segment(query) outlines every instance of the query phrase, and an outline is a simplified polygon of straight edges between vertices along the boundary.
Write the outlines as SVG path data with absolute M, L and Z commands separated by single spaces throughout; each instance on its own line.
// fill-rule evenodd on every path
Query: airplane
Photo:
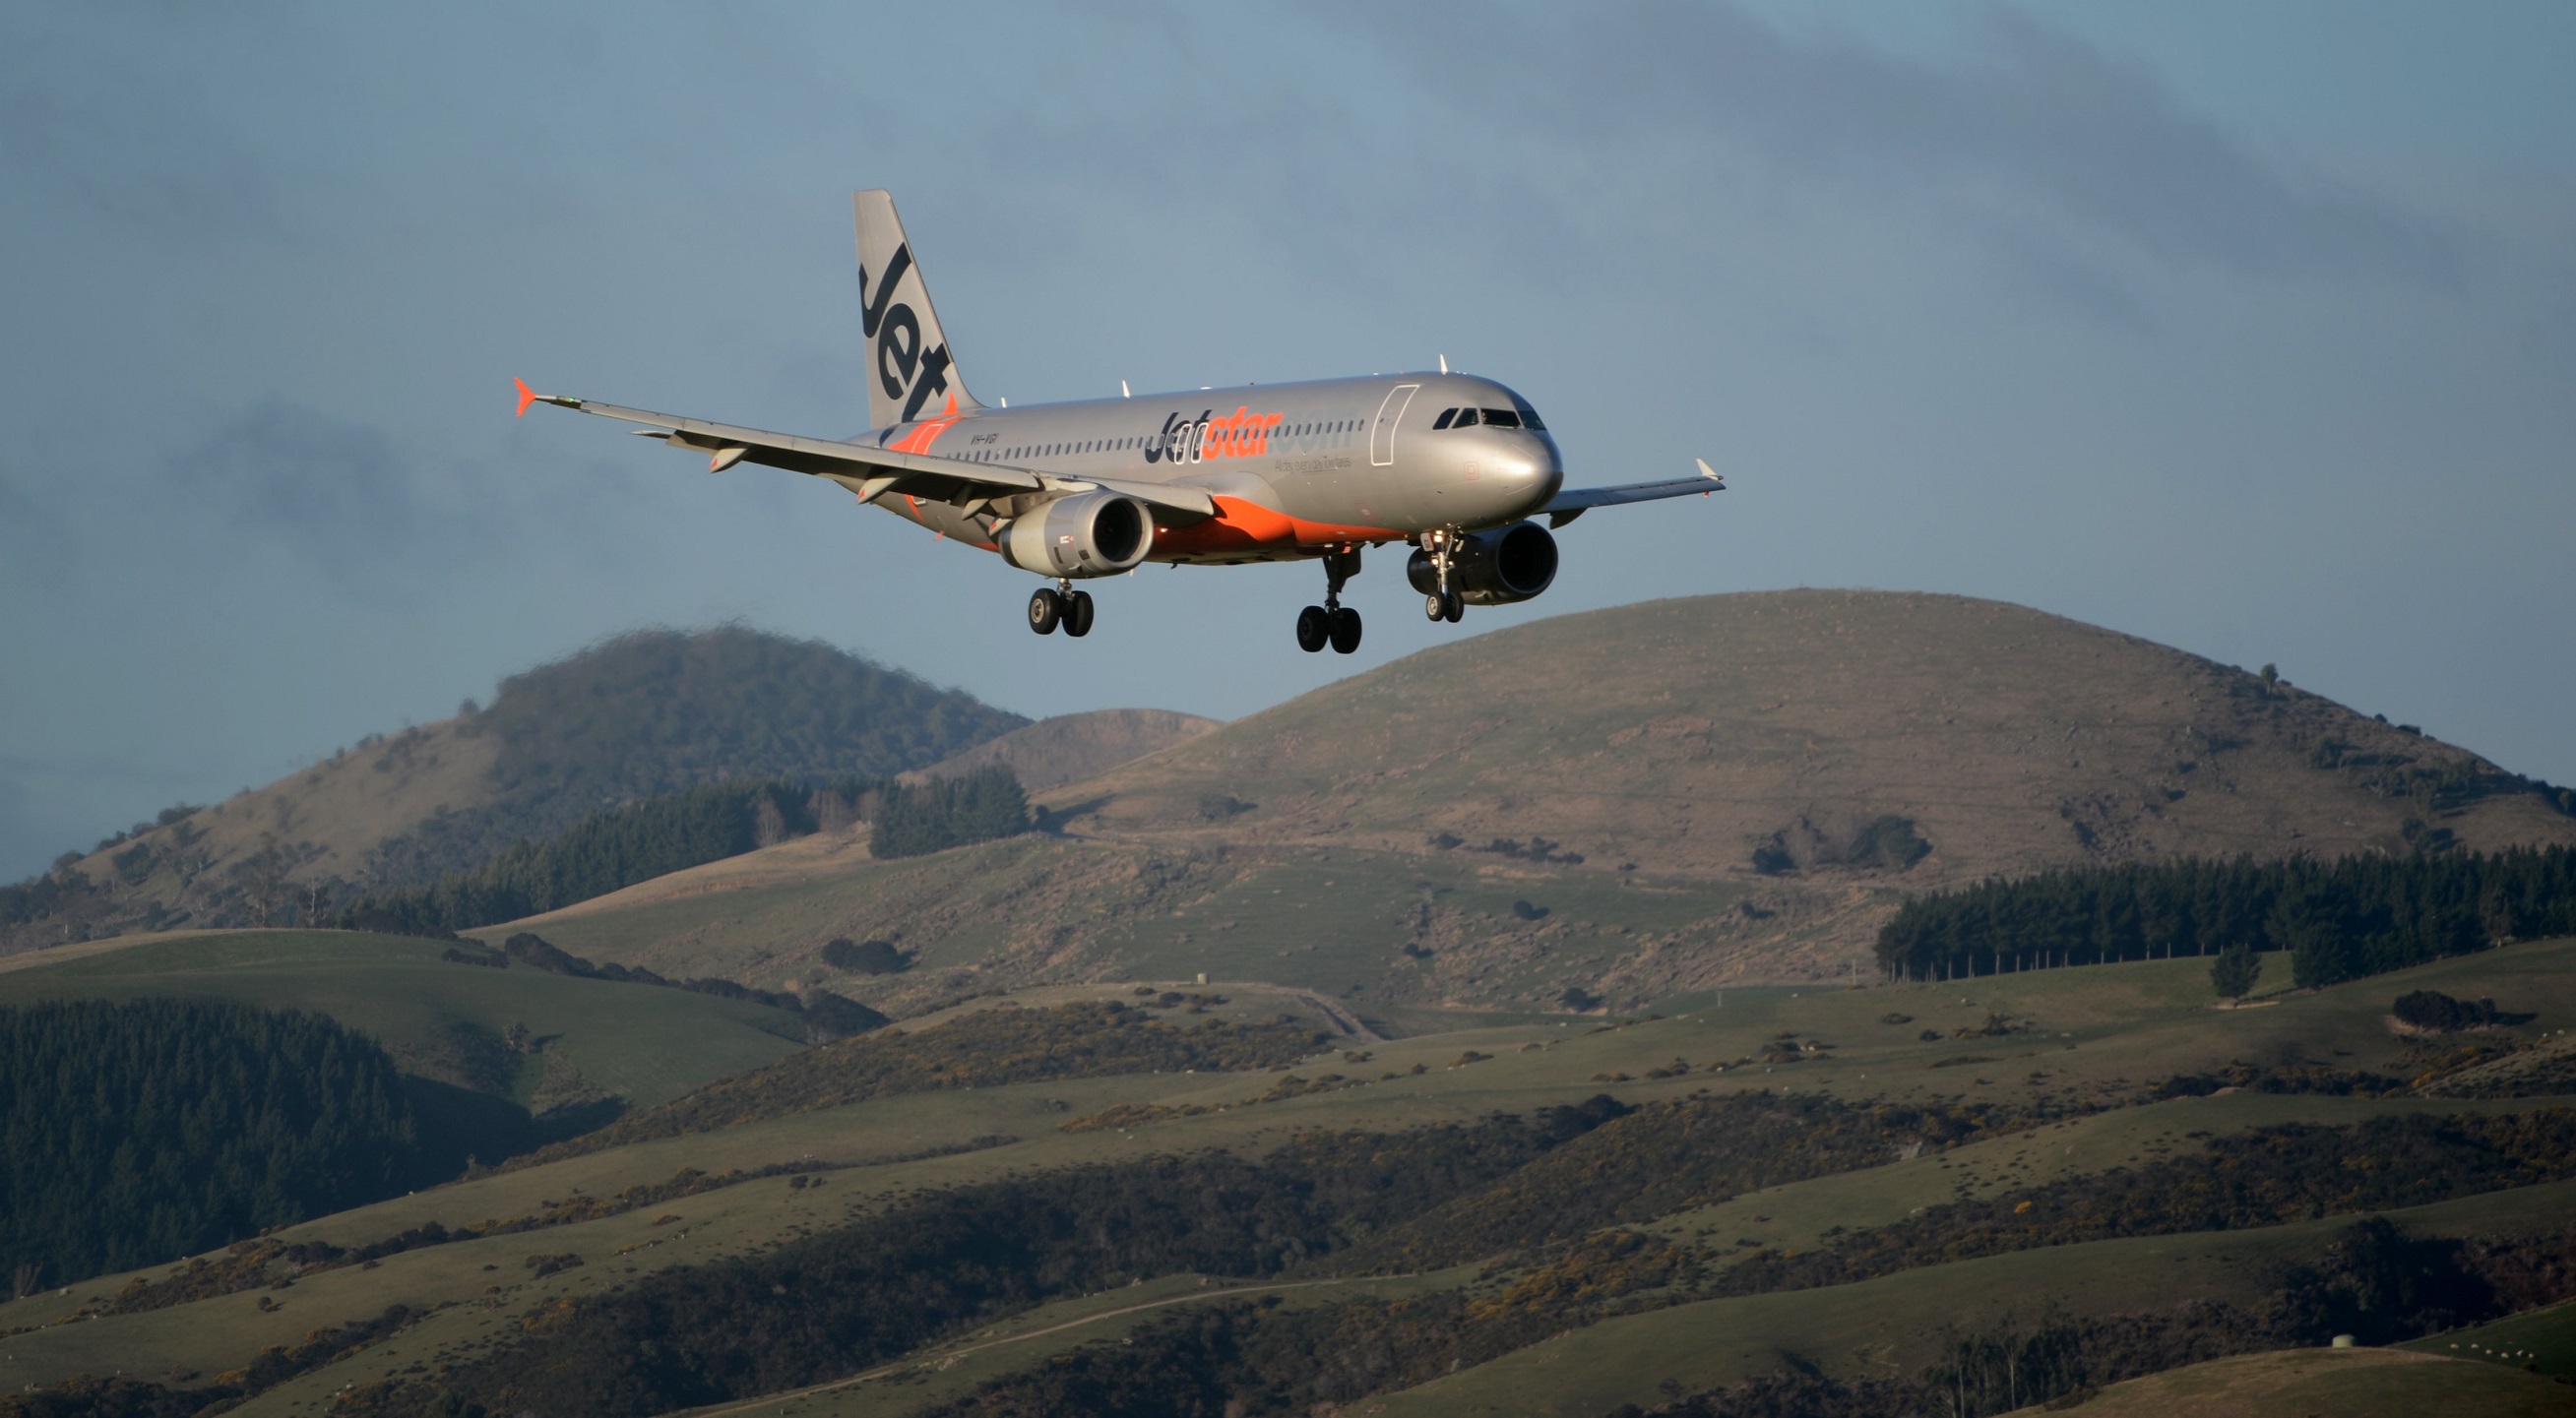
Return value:
M 1317 559 L 1327 575 L 1324 601 L 1299 611 L 1295 639 L 1304 652 L 1355 652 L 1363 634 L 1359 613 L 1340 599 L 1366 548 L 1410 545 L 1406 576 L 1432 622 L 1459 623 L 1465 607 L 1522 603 L 1548 590 L 1559 566 L 1554 530 L 1595 508 L 1724 491 L 1724 480 L 1700 459 L 1696 476 L 1567 491 L 1557 446 L 1534 406 L 1500 382 L 1448 370 L 1428 372 L 1130 396 L 1036 406 L 989 408 L 969 394 L 888 191 L 853 193 L 871 430 L 848 440 L 809 438 L 537 392 L 516 379 L 517 417 L 539 402 L 639 425 L 633 432 L 706 457 L 711 474 L 747 462 L 830 479 L 870 504 L 1048 580 L 1027 603 L 1031 630 L 1084 637 L 1095 623 L 1093 596 L 1074 585 L 1153 563 L 1206 565 Z

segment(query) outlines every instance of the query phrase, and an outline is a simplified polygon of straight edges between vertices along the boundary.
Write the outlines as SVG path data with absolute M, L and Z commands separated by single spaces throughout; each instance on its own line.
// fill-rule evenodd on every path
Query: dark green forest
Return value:
M 498 802 L 442 817 L 380 849 L 370 867 L 376 884 L 418 886 L 476 867 L 522 841 L 562 834 L 600 808 L 726 781 L 876 779 L 929 765 L 1029 722 L 1019 716 L 817 641 L 788 639 L 735 625 L 690 633 L 656 629 L 631 633 L 504 680 L 491 707 L 465 716 L 461 729 L 501 740 L 492 778 Z
M 255 1234 L 263 1228 L 368 1203 L 418 1183 L 419 1125 L 394 1063 L 373 1041 L 319 1015 L 177 999 L 81 1001 L 0 1010 L 0 1267 L 38 1266 L 27 1281 L 58 1285 L 101 1273 L 158 1263 Z
M 1878 962 L 1892 977 L 1931 979 L 2131 960 L 2214 954 L 2232 946 L 2289 953 L 2294 983 L 2303 987 L 2331 984 L 2485 949 L 2498 941 L 2576 934 L 2576 848 L 2552 847 L 2490 854 L 2453 853 L 2256 862 L 2248 858 L 2066 870 L 1920 897 L 1906 903 L 1880 931 Z
M 961 775 L 935 778 L 922 785 L 885 784 L 872 823 L 871 852 L 880 859 L 914 856 L 1015 835 L 1029 828 L 1028 802 L 1013 770 L 997 765 Z
M 444 938 L 456 931 L 513 920 L 588 900 L 661 875 L 752 851 L 761 846 L 855 820 L 873 810 L 872 850 L 879 858 L 915 855 L 1017 834 L 1030 825 L 1025 797 L 1011 769 L 995 767 L 914 787 L 885 780 L 841 779 L 817 787 L 792 779 L 713 783 L 594 813 L 548 842 L 522 841 L 483 865 L 426 886 L 368 896 L 341 911 L 336 923 L 343 928 Z
M 458 930 L 512 920 L 588 900 L 666 873 L 745 853 L 761 845 L 763 816 L 768 815 L 782 833 L 813 830 L 806 787 L 783 780 L 706 785 L 595 813 L 548 842 L 522 841 L 480 867 L 445 877 L 433 885 L 363 898 L 343 911 L 338 922 L 343 928 L 442 937 Z

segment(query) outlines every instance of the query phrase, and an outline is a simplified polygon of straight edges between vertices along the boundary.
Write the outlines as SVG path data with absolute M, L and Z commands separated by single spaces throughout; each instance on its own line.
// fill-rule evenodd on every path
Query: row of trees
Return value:
M 163 997 L 129 1002 L 76 1001 L 0 1010 L 0 1258 L 26 1288 L 161 1262 L 257 1234 L 261 1229 L 363 1204 L 425 1182 L 413 1105 L 391 1060 L 373 1041 L 319 1015 Z
M 714 783 L 595 813 L 548 842 L 523 841 L 478 868 L 450 875 L 429 886 L 366 897 L 344 910 L 337 923 L 344 928 L 436 937 L 558 909 L 658 876 L 741 854 L 781 840 L 862 819 L 872 821 L 871 850 L 879 857 L 909 856 L 1016 834 L 1030 825 L 1026 798 L 1010 768 L 994 767 L 913 787 L 889 780 L 846 779 L 817 786 L 791 779 Z
M 463 929 L 516 919 L 587 900 L 660 875 L 747 852 L 759 845 L 761 817 L 772 813 L 792 826 L 810 827 L 804 816 L 809 790 L 788 780 L 710 784 L 596 813 L 548 842 L 522 841 L 478 868 L 448 876 L 430 886 L 365 898 L 343 911 L 340 925 L 349 928 L 438 937 Z
M 963 775 L 935 778 L 919 786 L 885 784 L 872 816 L 871 852 L 880 859 L 914 856 L 1015 835 L 1029 828 L 1029 811 L 1024 792 L 1011 768 L 996 765 Z
M 1876 956 L 1890 976 L 1915 979 L 1952 978 L 2038 968 L 2219 953 L 2230 948 L 2288 952 L 2298 986 L 2324 985 L 2483 949 L 2496 941 L 2576 933 L 2576 848 L 2552 847 L 2502 852 L 2257 862 L 2249 858 L 2066 870 L 1921 897 L 1907 903 L 1880 931 Z

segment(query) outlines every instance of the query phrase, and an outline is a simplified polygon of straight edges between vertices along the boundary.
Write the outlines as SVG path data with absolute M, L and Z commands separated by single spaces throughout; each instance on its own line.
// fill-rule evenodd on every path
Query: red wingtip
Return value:
M 524 381 L 514 377 L 513 381 L 517 392 L 517 405 L 515 417 L 523 417 L 528 408 L 539 397 Z

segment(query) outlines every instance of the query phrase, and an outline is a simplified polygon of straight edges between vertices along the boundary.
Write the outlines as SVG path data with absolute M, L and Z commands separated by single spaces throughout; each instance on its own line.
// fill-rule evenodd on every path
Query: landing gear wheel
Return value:
M 1094 600 L 1086 591 L 1074 591 L 1064 598 L 1061 626 L 1064 635 L 1077 638 L 1087 635 L 1092 626 L 1094 617 Z
M 1464 605 L 1463 596 L 1454 589 L 1447 592 L 1445 596 L 1444 619 L 1450 623 L 1458 623 L 1463 619 Z
M 1335 653 L 1351 654 L 1360 646 L 1362 634 L 1361 615 L 1353 608 L 1339 607 L 1330 613 L 1330 643 Z
M 1300 611 L 1296 625 L 1296 638 L 1300 649 L 1308 653 L 1321 652 L 1331 635 L 1332 617 L 1323 607 L 1310 605 Z
M 1041 635 L 1052 633 L 1058 626 L 1065 608 L 1063 600 L 1053 588 L 1039 588 L 1031 597 L 1028 606 L 1028 622 L 1032 631 Z

